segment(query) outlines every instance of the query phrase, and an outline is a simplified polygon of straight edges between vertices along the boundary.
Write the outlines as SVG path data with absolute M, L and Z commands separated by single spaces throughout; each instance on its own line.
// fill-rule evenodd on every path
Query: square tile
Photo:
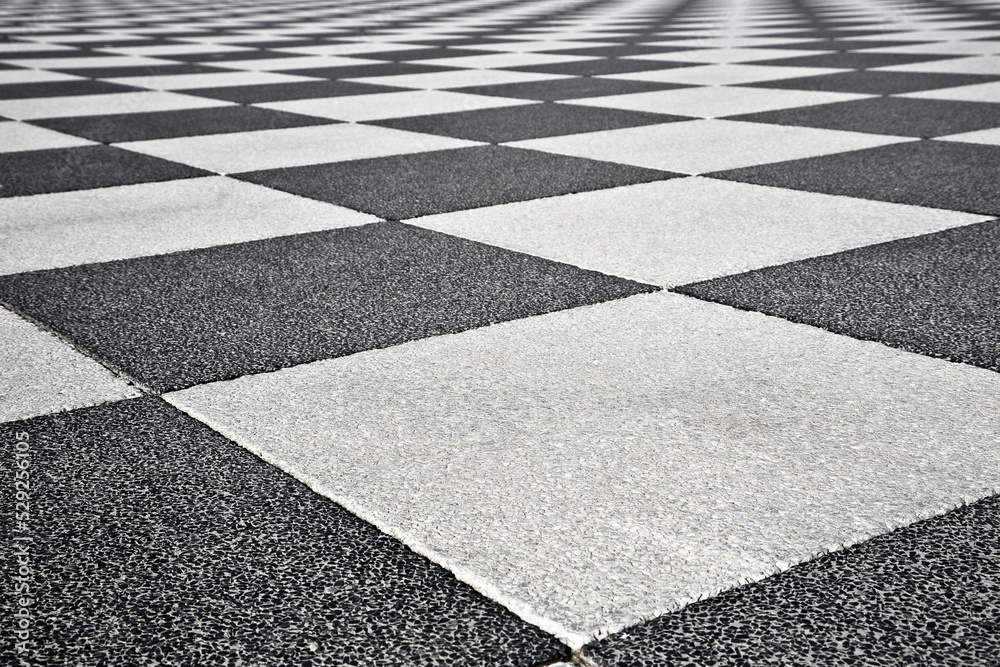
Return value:
M 0 306 L 0 422 L 6 422 L 139 396 L 140 392 L 92 359 L 81 354 L 69 344 Z
M 951 74 L 916 72 L 898 72 L 878 70 L 862 70 L 841 72 L 833 74 L 770 81 L 754 82 L 754 87 L 842 92 L 881 95 L 887 95 L 969 86 L 973 84 L 990 82 L 992 77 L 977 75 Z
M 516 71 L 555 75 L 574 76 L 595 76 L 657 70 L 689 66 L 691 63 L 659 61 L 645 61 L 626 59 L 589 59 L 574 62 L 516 67 Z
M 82 80 L 79 76 L 44 70 L 13 68 L 5 69 L 0 65 L 0 85 L 24 84 L 28 83 Z
M 635 60 L 645 61 L 662 60 L 675 62 L 720 64 L 750 62 L 765 61 L 772 59 L 792 56 L 796 54 L 806 55 L 810 52 L 799 52 L 789 49 L 745 48 L 706 48 L 686 51 L 677 51 L 656 55 L 645 55 L 631 57 Z M 815 67 L 829 67 L 829 65 L 816 64 Z
M 141 92 L 9 100 L 0 100 L 0 115 L 19 120 L 96 115 L 110 115 L 118 113 L 134 113 L 222 106 L 225 103 L 164 91 L 145 91 Z
M 537 81 L 561 78 L 554 75 L 502 70 L 478 70 L 462 69 L 419 74 L 382 76 L 352 79 L 356 82 L 415 89 L 444 89 L 474 86 L 480 86 Z
M 277 84 L 190 89 L 184 91 L 187 95 L 226 101 L 241 104 L 254 104 L 294 100 L 324 98 L 392 92 L 400 89 L 387 86 L 341 81 L 328 81 L 319 80 Z
M 272 85 L 313 81 L 314 78 L 271 72 L 240 71 L 166 75 L 158 74 L 135 77 L 126 77 L 109 79 L 114 83 L 156 90 L 179 90 L 205 88 L 242 87 L 264 85 Z
M 236 180 L 215 176 L 0 199 L 0 236 L 7 251 L 0 256 L 0 275 L 131 258 L 377 222 L 376 217 Z
M 1000 456 L 993 435 L 1000 427 L 997 373 L 958 366 L 772 318 L 662 292 L 547 315 L 229 382 L 195 387 L 166 399 L 364 516 L 371 517 L 436 558 L 453 559 L 525 612 L 541 618 L 565 640 L 580 645 L 606 629 L 626 627 L 715 592 L 760 579 L 836 545 L 851 544 L 955 505 L 964 494 L 982 498 L 1000 483 Z
M 162 181 L 206 175 L 204 171 L 180 164 L 103 145 L 90 145 L 77 147 L 0 153 L 0 198 L 106 187 L 137 183 Z
M 874 341 L 908 351 L 1000 372 L 1000 348 L 997 344 L 997 322 L 1000 318 L 1000 267 L 995 259 L 1000 251 L 1000 222 L 990 221 L 814 258 L 681 287 L 681 293 L 814 326 L 855 338 Z
M 428 336 L 453 333 L 494 323 L 651 291 L 651 287 L 395 223 L 369 225 L 135 259 L 0 277 L 0 297 L 109 363 L 154 392 L 160 392 L 390 346 Z
M 587 98 L 573 100 L 573 104 L 578 104 L 707 118 L 762 111 L 813 105 L 859 99 L 866 96 L 844 93 L 833 93 L 806 91 L 783 91 L 748 88 L 713 86 L 622 95 L 604 98 Z
M 803 76 L 802 68 L 790 68 L 735 64 L 711 64 L 709 65 L 697 65 L 689 67 L 618 75 L 613 75 L 615 79 L 660 82 L 704 86 L 730 85 L 789 78 Z M 828 74 L 839 70 L 817 68 L 813 73 L 818 74 Z
M 455 68 L 416 63 L 409 63 L 381 62 L 373 61 L 369 64 L 344 66 L 332 66 L 305 68 L 289 70 L 289 73 L 333 80 L 410 75 L 451 71 Z
M 257 106 L 294 113 L 348 121 L 366 121 L 378 119 L 473 110 L 529 104 L 528 100 L 519 100 L 468 94 L 460 92 L 431 90 L 433 91 L 410 91 L 314 99 L 267 103 Z
M 135 92 L 137 88 L 132 86 L 86 79 L 74 79 L 72 80 L 36 82 L 16 84 L 8 84 L 0 85 L 0 100 L 14 100 L 18 99 L 81 96 Z
M 680 85 L 655 82 L 583 77 L 572 77 L 563 79 L 459 88 L 453 92 L 541 101 L 554 101 L 674 89 L 681 87 Z
M 512 145 L 542 151 L 598 159 L 689 174 L 698 174 L 741 166 L 757 165 L 809 156 L 848 151 L 904 141 L 900 139 L 847 132 L 773 126 L 727 120 L 695 120 L 643 127 L 630 128 L 576 135 L 523 141 Z
M 1000 75 L 1000 56 L 979 56 L 976 57 L 953 58 L 931 62 L 923 62 L 886 68 L 886 71 L 907 72 L 926 72 L 963 74 Z
M 835 252 L 846 249 L 983 221 L 986 217 L 948 211 L 692 177 L 414 218 L 409 224 L 649 284 L 668 287 Z
M 940 140 L 996 145 L 1000 147 L 1000 128 L 993 128 L 995 129 L 984 130 L 941 137 Z
M 287 169 L 239 174 L 241 179 L 319 200 L 326 201 L 393 220 L 511 202 L 672 178 L 678 174 L 662 171 L 498 146 L 481 146 L 462 149 L 413 154 Z
M 398 129 L 492 143 L 510 142 L 528 139 L 670 122 L 685 119 L 677 116 L 553 103 L 538 103 L 526 105 L 372 121 L 371 124 Z
M 111 115 L 85 116 L 42 119 L 32 121 L 36 125 L 104 143 L 114 143 L 178 137 L 254 131 L 328 124 L 332 121 L 284 112 L 241 106 L 210 107 L 210 108 Z
M 89 145 L 93 143 L 83 139 L 16 121 L 0 121 L 0 153 L 62 148 Z
M 976 102 L 983 102 L 1000 104 L 1000 81 L 967 85 L 960 85 L 956 87 L 937 90 L 931 90 L 912 93 L 902 96 L 911 98 L 949 100 Z
M 916 141 L 864 150 L 734 170 L 712 174 L 716 178 L 810 191 L 991 215 L 1000 215 L 1000 197 L 994 176 L 1000 169 L 1000 147 L 941 141 Z
M 373 64 L 373 61 L 347 57 L 325 56 L 300 56 L 288 57 L 289 54 L 284 54 L 279 58 L 262 58 L 214 63 L 215 67 L 233 70 L 258 71 L 281 71 L 287 74 L 296 74 L 298 70 L 369 65 Z
M 880 97 L 868 99 L 754 114 L 731 116 L 732 120 L 814 127 L 875 134 L 929 138 L 951 134 L 991 128 L 1000 126 L 1000 104 L 943 100 L 917 99 L 897 97 Z
M 222 174 L 265 169 L 284 168 L 407 153 L 439 150 L 470 146 L 471 142 L 392 129 L 350 124 L 326 125 L 132 142 L 120 144 L 122 148 L 205 169 Z
M 786 57 L 776 56 L 771 59 L 758 61 L 757 65 L 768 65 L 794 67 L 793 66 L 850 69 L 855 70 L 904 65 L 915 63 L 926 63 L 937 60 L 946 60 L 948 56 L 929 54 L 895 54 L 852 51 L 802 55 L 795 57 Z

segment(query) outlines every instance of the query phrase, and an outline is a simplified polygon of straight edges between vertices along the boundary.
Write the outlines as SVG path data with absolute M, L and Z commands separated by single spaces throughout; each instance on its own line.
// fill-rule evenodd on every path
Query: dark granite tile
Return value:
M 241 132 L 330 124 L 337 121 L 255 107 L 236 106 L 110 115 L 56 118 L 31 121 L 35 125 L 105 143 L 110 143 L 213 134 Z
M 404 90 L 400 88 L 345 81 L 305 81 L 286 83 L 191 89 L 183 90 L 185 94 L 233 102 L 241 104 L 252 104 L 270 102 L 370 94 Z
M 669 665 L 733 667 L 751 665 L 825 665 L 830 667 L 924 665 L 959 667 L 995 667 L 1000 650 L 1000 497 L 993 497 L 798 566 L 763 581 L 728 592 L 586 646 L 581 654 L 598 667 L 648 667 Z
M 99 79 L 108 79 L 124 77 L 155 76 L 163 76 L 179 74 L 187 74 L 230 72 L 234 70 L 189 63 L 167 64 L 120 67 L 112 67 L 62 68 L 53 70 L 78 76 Z
M 839 73 L 743 84 L 748 87 L 826 91 L 866 94 L 887 95 L 986 83 L 1000 80 L 1000 76 L 943 73 L 901 72 L 864 70 L 860 71 L 847 71 Z
M 701 64 L 699 63 L 601 58 L 591 60 L 507 68 L 502 68 L 524 72 L 579 76 L 595 76 L 688 67 Z
M 1000 222 L 991 221 L 908 238 L 678 287 L 675 291 L 743 309 L 758 311 L 861 339 L 874 341 L 916 353 L 974 365 L 1000 372 L 1000 226 Z
M 891 97 L 879 97 L 835 103 L 732 116 L 727 119 L 784 125 L 802 126 L 887 135 L 929 138 L 1000 127 L 1000 104 L 949 100 Z
M 48 326 L 152 390 L 161 392 L 399 344 L 418 339 L 647 292 L 656 288 L 562 264 L 397 223 L 376 224 L 157 256 L 0 277 L 0 301 Z
M 489 55 L 496 55 L 497 51 L 477 50 L 465 48 L 433 47 L 425 48 L 391 50 L 378 52 L 368 52 L 357 54 L 356 58 L 397 62 L 401 62 L 448 58 Z
M 882 53 L 852 52 L 833 52 L 815 55 L 802 56 L 754 61 L 754 65 L 795 66 L 825 68 L 864 69 L 891 66 L 953 58 L 954 56 L 931 54 L 904 54 Z
M 656 46 L 640 44 L 621 44 L 623 45 L 584 47 L 580 47 L 568 49 L 555 49 L 544 52 L 559 55 L 573 55 L 595 57 L 614 58 L 632 56 L 696 50 L 690 47 L 668 46 Z
M 30 491 L 30 516 L 23 532 L 14 520 L 14 483 L 3 484 L 0 494 L 0 520 L 4 524 L 3 561 L 20 558 L 31 564 L 26 583 L 33 599 L 26 654 L 16 654 L 12 622 L 3 624 L 0 663 L 34 667 L 61 665 L 337 665 L 477 666 L 486 664 L 526 667 L 568 656 L 566 647 L 347 511 L 159 399 L 141 398 L 0 426 L 4 470 L 15 465 L 18 442 L 26 449 Z M 2 597 L 4 619 L 14 619 L 16 602 L 10 585 Z M 31 543 L 8 538 L 30 536 Z
M 546 101 L 552 101 L 636 93 L 690 87 L 676 84 L 583 77 L 575 77 L 562 79 L 478 86 L 449 89 L 453 92 Z
M 571 193 L 601 189 L 682 176 L 669 172 L 501 146 L 483 146 L 236 174 L 233 177 L 311 198 L 344 206 L 394 220 Z
M 134 92 L 144 90 L 136 87 L 101 81 L 95 81 L 88 79 L 75 79 L 73 80 L 11 84 L 0 84 L 0 100 L 69 96 L 88 95 Z
M 802 190 L 993 215 L 1000 215 L 1000 191 L 996 186 L 996 174 L 1000 172 L 1000 147 L 956 142 L 930 141 L 915 141 L 863 150 L 718 172 L 708 175 L 715 178 Z
M 499 143 L 553 136 L 590 132 L 685 120 L 690 120 L 687 117 L 566 104 L 542 103 L 525 105 L 372 121 L 368 124 L 404 130 L 447 136 L 476 141 Z
M 99 145 L 68 148 L 13 152 L 0 152 L 0 198 L 96 188 L 188 178 L 211 174 L 199 169 L 154 157 L 112 147 Z
M 406 75 L 447 71 L 454 71 L 455 68 L 424 64 L 401 62 L 388 62 L 366 65 L 352 65 L 332 67 L 308 68 L 289 70 L 284 73 L 337 80 L 386 76 Z M 359 58 L 364 55 L 360 53 Z

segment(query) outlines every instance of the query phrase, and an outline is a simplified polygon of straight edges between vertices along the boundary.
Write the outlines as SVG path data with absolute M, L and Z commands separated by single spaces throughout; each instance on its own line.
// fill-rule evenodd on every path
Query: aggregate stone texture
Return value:
M 992 221 L 899 240 L 679 287 L 680 293 L 815 326 L 852 337 L 879 342 L 908 351 L 973 365 L 1000 372 L 1000 222 Z
M 959 667 L 996 666 L 1000 643 L 1000 497 L 992 496 L 939 517 L 922 521 L 836 553 L 826 555 L 765 580 L 720 595 L 584 647 L 583 658 L 600 667 L 630 667 L 763 664 L 774 665 L 934 665 Z
M 139 392 L 95 361 L 78 352 L 72 346 L 0 306 L 0 423 L 138 396 Z
M 439 335 L 655 290 L 650 286 L 397 223 L 387 222 L 134 259 L 17 274 L 0 277 L 0 300 L 55 330 L 152 391 L 159 392 L 394 345 L 421 337 Z
M 240 179 L 394 220 L 505 203 L 666 179 L 680 176 L 671 172 L 500 146 L 476 146 L 456 149 L 244 173 L 236 175 Z
M 879 71 L 875 70 L 860 70 L 823 75 L 757 82 L 746 84 L 751 87 L 809 90 L 888 95 L 946 88 L 997 81 L 999 77 L 963 74 Z
M 915 141 L 862 150 L 712 173 L 712 177 L 792 189 L 887 201 L 976 213 L 1000 215 L 1000 194 L 993 174 L 1000 173 L 1000 146 L 979 145 L 940 141 Z
M 166 394 L 167 400 L 450 570 L 518 614 L 574 646 L 779 570 L 1000 490 L 1000 375 L 670 293 L 659 292 L 257 375 Z
M 5 471 L 14 466 L 16 442 L 27 442 L 30 486 L 30 516 L 25 530 L 13 520 L 14 484 L 4 484 L 0 496 L 5 535 L 31 536 L 24 556 L 17 541 L 3 540 L 4 562 L 19 557 L 30 561 L 29 583 L 34 599 L 28 653 L 15 654 L 11 623 L 4 623 L 0 663 L 12 665 L 271 665 L 402 666 L 503 665 L 527 667 L 569 656 L 565 646 L 457 580 L 454 576 L 159 399 L 147 397 L 6 424 L 0 430 Z M 11 619 L 15 599 L 7 590 L 3 596 L 4 618 Z

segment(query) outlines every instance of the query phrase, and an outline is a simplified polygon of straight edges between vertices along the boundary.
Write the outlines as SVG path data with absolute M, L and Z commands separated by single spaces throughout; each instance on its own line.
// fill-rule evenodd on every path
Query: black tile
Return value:
M 185 94 L 244 104 L 249 104 L 293 100 L 371 94 L 404 90 L 394 87 L 344 81 L 304 81 L 299 82 L 195 89 L 187 89 L 182 92 Z
M 1000 172 L 1000 147 L 967 143 L 936 141 L 915 141 L 869 149 L 713 173 L 708 176 L 722 179 L 802 190 L 1000 216 L 1000 191 L 996 186 L 996 174 Z
M 211 174 L 205 171 L 177 163 L 108 146 L 97 145 L 69 148 L 0 153 L 0 198 L 96 188 L 188 178 Z
M 908 41 L 876 40 L 846 39 L 824 39 L 781 44 L 769 45 L 767 49 L 812 50 L 816 50 L 836 52 L 880 48 L 909 46 L 928 42 Z
M 574 77 L 561 79 L 477 86 L 449 89 L 454 92 L 532 100 L 552 101 L 636 93 L 691 87 L 678 84 L 584 77 Z
M 4 626 L 0 662 L 11 665 L 300 665 L 531 666 L 567 656 L 567 648 L 387 535 L 158 398 L 142 398 L 0 426 L 5 470 L 14 465 L 16 442 L 26 446 L 30 487 L 30 523 L 24 533 L 11 523 L 4 551 L 13 555 L 24 541 L 7 541 L 8 536 L 33 538 L 21 557 L 31 563 L 32 622 L 27 654 L 15 655 L 11 622 Z M 14 483 L 0 490 L 3 517 L 14 517 Z M 12 596 L 4 595 L 4 618 L 13 619 Z
M 52 70 L 79 76 L 100 79 L 107 79 L 123 77 L 158 76 L 181 74 L 232 72 L 233 70 L 197 64 L 185 63 L 167 64 L 121 67 L 110 67 L 106 66 L 82 68 L 65 68 Z
M 404 49 L 376 52 L 368 52 L 360 53 L 355 56 L 362 59 L 381 60 L 395 62 L 401 62 L 460 57 L 491 55 L 497 55 L 496 51 L 477 50 L 464 48 L 430 47 L 414 49 Z
M 110 54 L 91 52 L 86 50 L 69 48 L 71 49 L 19 51 L 0 53 L 0 59 L 17 61 L 26 60 L 26 61 L 44 59 L 80 58 L 83 59 L 97 57 L 106 57 Z M 30 66 L 30 62 L 25 64 Z
M 333 80 L 429 73 L 447 71 L 454 71 L 455 68 L 423 64 L 386 62 L 367 65 L 356 65 L 288 70 L 283 73 L 305 76 L 325 78 Z
M 566 104 L 541 103 L 524 105 L 372 121 L 367 124 L 484 142 L 499 143 L 561 135 L 589 132 L 684 120 L 688 117 Z
M 690 47 L 653 46 L 638 44 L 621 44 L 623 45 L 583 47 L 567 49 L 551 50 L 544 52 L 559 55 L 572 55 L 613 58 L 640 55 L 656 54 L 672 52 L 698 50 Z
M 242 50 L 238 51 L 227 51 L 223 52 L 211 51 L 196 53 L 172 54 L 161 56 L 163 59 L 182 62 L 201 63 L 223 62 L 278 58 L 290 58 L 301 57 L 301 54 L 261 50 Z
M 765 88 L 809 90 L 884 95 L 888 95 L 992 82 L 1000 80 L 1000 76 L 995 76 L 964 74 L 864 70 L 862 71 L 847 71 L 839 73 L 751 83 L 744 86 Z
M 35 120 L 31 124 L 105 143 L 111 143 L 213 134 L 240 132 L 330 124 L 337 121 L 255 107 L 237 106 L 96 116 L 70 117 Z
M 672 178 L 681 174 L 500 146 L 483 146 L 245 173 L 233 177 L 396 220 L 432 214 Z
M 601 59 L 591 60 L 507 68 L 502 68 L 515 71 L 577 76 L 594 76 L 658 70 L 693 66 L 701 63 L 690 63 L 642 60 L 608 59 Z
M 995 667 L 1000 648 L 1000 500 L 994 496 L 939 517 L 924 521 L 798 566 L 760 582 L 732 590 L 586 646 L 581 654 L 599 667 L 647 667 L 671 665 L 712 665 L 723 667 L 753 665 L 823 665 L 831 667 L 854 665 L 929 665 L 963 667 Z
M 814 55 L 753 61 L 754 65 L 795 66 L 825 68 L 864 69 L 900 65 L 953 58 L 949 55 L 876 53 L 854 52 L 837 52 Z
M 114 83 L 84 79 L 76 79 L 74 80 L 22 83 L 16 84 L 0 84 L 0 100 L 69 96 L 121 93 L 139 91 L 144 89 Z
M 755 122 L 832 129 L 876 134 L 930 138 L 1000 127 L 1000 104 L 962 101 L 893 97 L 879 97 L 851 101 L 732 116 L 727 119 Z
M 1000 221 L 991 221 L 871 246 L 679 287 L 677 292 L 814 326 L 859 339 L 875 341 L 911 352 L 977 366 L 1000 372 L 1000 262 Z
M 160 392 L 391 346 L 409 341 L 655 290 L 645 285 L 402 224 L 388 222 L 137 259 L 0 277 L 0 300 L 48 326 L 152 390 Z

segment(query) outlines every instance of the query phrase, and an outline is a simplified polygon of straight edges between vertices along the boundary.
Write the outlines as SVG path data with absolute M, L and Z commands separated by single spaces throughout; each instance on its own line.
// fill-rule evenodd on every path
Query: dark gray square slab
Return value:
M 614 58 L 641 55 L 657 54 L 673 52 L 696 50 L 689 47 L 679 46 L 675 47 L 638 44 L 622 44 L 620 45 L 587 47 L 567 49 L 551 50 L 544 52 L 560 55 L 576 55 L 580 56 Z
M 403 62 L 386 62 L 367 65 L 353 65 L 330 67 L 308 68 L 285 70 L 284 73 L 296 75 L 325 78 L 333 80 L 428 73 L 447 71 L 454 71 L 455 68 L 442 66 Z
M 574 77 L 562 79 L 466 87 L 449 89 L 453 92 L 544 101 L 552 101 L 656 91 L 688 87 L 684 85 L 654 82 L 596 78 L 588 77 Z
M 803 190 L 1000 216 L 1000 191 L 997 187 L 996 174 L 1000 173 L 1000 147 L 956 142 L 916 141 L 863 150 L 712 173 L 711 177 L 799 190 Z
M 24 529 L 6 519 L 14 517 L 15 484 L 2 485 L 0 508 L 8 527 L 2 549 L 5 564 L 24 542 L 11 537 L 30 537 L 24 558 L 30 562 L 33 619 L 27 654 L 15 655 L 11 623 L 3 628 L 0 663 L 11 665 L 292 665 L 503 666 L 528 667 L 569 656 L 566 646 L 455 579 L 453 575 L 160 399 L 142 398 L 0 426 L 4 471 L 13 469 L 16 443 L 26 446 L 30 489 L 30 521 Z M 12 619 L 14 595 L 2 596 L 3 618 Z
M 506 68 L 516 71 L 577 76 L 595 76 L 667 69 L 695 66 L 700 63 L 617 59 L 607 58 L 590 60 Z
M 179 179 L 207 175 L 211 172 L 154 157 L 103 145 L 68 148 L 13 152 L 0 152 L 0 197 L 9 197 Z
M 399 91 L 400 88 L 345 81 L 305 81 L 297 82 L 183 90 L 185 94 L 245 104 L 252 104 L 270 102 L 370 94 Z
M 727 117 L 733 120 L 800 126 L 899 136 L 931 138 L 1000 127 L 1000 104 L 979 102 L 893 97 L 880 97 Z
M 115 67 L 102 66 L 98 67 L 53 69 L 53 70 L 78 76 L 99 79 L 107 79 L 123 77 L 158 76 L 165 76 L 179 74 L 214 73 L 223 72 L 230 72 L 234 70 L 192 63 L 179 63 L 175 64 L 163 64 L 139 66 Z
M 852 52 L 832 52 L 815 55 L 754 61 L 754 65 L 795 66 L 825 68 L 864 69 L 900 65 L 946 59 L 954 57 L 949 55 L 927 54 L 907 54 Z
M 398 223 L 376 224 L 136 259 L 0 277 L 0 301 L 48 326 L 153 391 L 160 392 L 359 352 L 654 290 L 646 285 Z
M 499 143 L 553 136 L 622 128 L 684 120 L 688 117 L 594 107 L 577 106 L 566 104 L 542 103 L 535 104 L 372 121 L 369 124 L 404 130 L 441 135 L 476 141 Z
M 664 665 L 714 665 L 720 667 L 772 664 L 777 665 L 947 665 L 966 667 L 993 667 L 1000 648 L 1000 500 L 997 495 L 939 517 L 920 522 L 840 552 L 826 555 L 755 584 L 730 591 L 583 647 L 582 654 L 599 667 L 648 667 Z
M 862 248 L 679 287 L 678 292 L 815 326 L 864 340 L 872 340 L 912 352 L 969 364 L 1000 372 L 1000 222 L 992 221 Z
M 102 94 L 133 92 L 144 89 L 108 82 L 85 79 L 39 82 L 0 85 L 0 100 L 13 99 L 52 97 Z
M 404 49 L 375 52 L 365 52 L 359 56 L 366 60 L 383 60 L 393 62 L 401 62 L 472 56 L 495 55 L 496 51 L 479 50 L 467 48 L 455 48 L 443 47 L 437 48 L 429 47 L 414 49 Z
M 393 220 L 619 186 L 678 177 L 676 173 L 501 146 L 484 146 L 244 173 L 233 177 L 315 199 L 337 204 Z
M 888 95 L 992 82 L 1000 80 L 1000 76 L 994 76 L 963 74 L 862 70 L 781 80 L 756 82 L 744 86 L 751 87 L 827 91 L 865 94 Z
M 329 124 L 337 121 L 255 107 L 239 106 L 220 107 L 126 114 L 56 118 L 36 120 L 32 124 L 105 143 L 148 140 L 165 138 L 252 131 Z

